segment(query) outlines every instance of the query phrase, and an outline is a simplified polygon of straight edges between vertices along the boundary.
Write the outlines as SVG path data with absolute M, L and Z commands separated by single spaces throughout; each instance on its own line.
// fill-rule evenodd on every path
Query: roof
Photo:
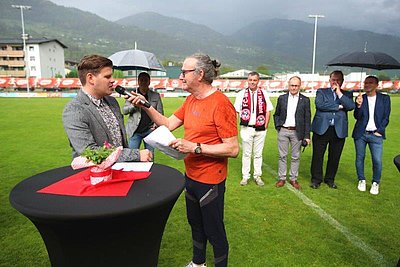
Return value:
M 226 73 L 222 75 L 218 76 L 221 78 L 233 78 L 240 79 L 244 78 L 247 79 L 249 73 L 252 72 L 252 71 L 244 69 L 242 69 L 235 71 Z M 259 73 L 261 79 L 262 78 L 270 78 L 271 76 Z
M 50 42 L 54 42 L 60 43 L 58 44 L 64 48 L 69 48 L 57 39 L 48 39 L 44 37 L 42 38 L 29 38 L 26 42 L 26 44 L 41 44 Z M 22 39 L 18 38 L 0 38 L 0 44 L 17 44 L 22 45 L 23 43 Z

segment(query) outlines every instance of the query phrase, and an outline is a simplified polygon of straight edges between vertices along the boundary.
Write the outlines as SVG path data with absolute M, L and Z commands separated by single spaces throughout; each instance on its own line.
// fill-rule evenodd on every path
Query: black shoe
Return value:
M 311 182 L 310 187 L 314 189 L 318 189 L 320 185 L 321 184 L 313 183 L 312 183 Z
M 331 183 L 326 183 L 328 186 L 329 187 L 333 189 L 338 189 L 337 185 L 333 182 Z

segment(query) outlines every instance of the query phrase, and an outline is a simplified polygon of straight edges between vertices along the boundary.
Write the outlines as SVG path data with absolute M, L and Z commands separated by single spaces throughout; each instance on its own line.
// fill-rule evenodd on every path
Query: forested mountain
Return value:
M 56 38 L 69 47 L 66 51 L 66 59 L 77 60 L 87 53 L 98 53 L 108 56 L 117 51 L 134 48 L 134 43 L 137 42 L 138 48 L 155 53 L 159 59 L 166 60 L 182 61 L 185 56 L 198 52 L 204 52 L 219 59 L 225 64 L 236 68 L 241 67 L 251 68 L 267 62 L 273 62 L 262 49 L 245 47 L 230 46 L 212 41 L 200 43 L 189 39 L 181 39 L 165 34 L 150 30 L 141 29 L 134 26 L 124 26 L 104 19 L 96 15 L 73 8 L 68 8 L 56 5 L 49 1 L 41 0 L 20 0 L 17 4 L 33 6 L 31 10 L 24 12 L 26 33 L 34 37 Z M 10 7 L 16 1 L 4 0 L 0 3 L 0 31 L 2 38 L 13 37 L 19 37 L 21 32 L 20 12 Z M 208 35 L 203 37 L 208 41 Z
M 246 40 L 251 44 L 275 52 L 288 59 L 299 63 L 303 66 L 310 66 L 312 55 L 314 28 L 314 24 L 293 20 L 273 19 L 253 23 L 243 28 L 231 36 L 237 39 Z M 366 45 L 367 51 L 377 51 L 384 52 L 400 60 L 400 38 L 395 36 L 389 35 L 379 34 L 367 31 L 358 31 L 350 30 L 338 27 L 326 26 L 319 26 L 317 34 L 317 51 L 316 55 L 317 61 L 317 67 L 321 70 L 328 61 L 341 54 L 346 52 L 359 51 L 363 51 Z
M 108 21 L 94 14 L 76 9 L 59 6 L 49 1 L 43 0 L 19 0 L 17 4 L 14 0 L 1 0 L 0 5 L 0 38 L 13 38 L 21 36 L 21 20 L 19 10 L 10 7 L 14 4 L 33 6 L 31 10 L 24 11 L 25 27 L 26 33 L 35 38 L 43 37 L 56 38 L 68 47 L 65 52 L 66 60 L 79 60 L 84 54 L 97 53 L 108 56 L 118 51 L 133 48 L 136 41 L 138 48 L 155 53 L 160 60 L 182 61 L 184 57 L 196 52 L 203 52 L 222 61 L 223 65 L 238 68 L 254 69 L 261 65 L 266 65 L 270 70 L 281 71 L 297 70 L 302 71 L 310 71 L 312 58 L 313 24 L 299 21 L 283 20 L 268 20 L 246 25 L 236 33 L 230 36 L 223 35 L 205 26 L 151 12 L 142 13 L 127 17 L 115 22 Z M 400 60 L 400 38 L 366 31 L 354 31 L 336 27 L 328 27 L 318 26 L 317 70 L 323 71 L 325 62 L 341 53 L 364 49 L 364 43 L 368 41 L 368 51 L 378 50 L 390 54 Z
M 197 42 L 210 44 L 210 41 L 221 43 L 227 42 L 228 38 L 222 34 L 215 31 L 206 26 L 192 23 L 188 21 L 176 18 L 164 16 L 157 13 L 151 12 L 145 12 L 133 15 L 132 15 L 116 21 L 115 22 L 122 25 L 129 26 L 135 26 L 144 29 L 151 30 L 166 34 L 173 37 L 177 39 L 186 40 L 191 40 Z

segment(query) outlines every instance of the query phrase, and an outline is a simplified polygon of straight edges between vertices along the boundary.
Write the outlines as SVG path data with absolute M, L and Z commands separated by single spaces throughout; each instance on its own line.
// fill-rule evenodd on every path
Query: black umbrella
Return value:
M 338 56 L 330 61 L 325 65 L 330 66 L 340 66 L 357 67 L 373 69 L 379 70 L 388 69 L 400 69 L 400 63 L 394 58 L 384 53 L 380 52 L 371 52 L 359 51 L 357 52 L 346 53 Z

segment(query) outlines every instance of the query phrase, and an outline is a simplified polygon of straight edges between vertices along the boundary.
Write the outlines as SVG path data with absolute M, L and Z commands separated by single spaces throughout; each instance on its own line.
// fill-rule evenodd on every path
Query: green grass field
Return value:
M 312 150 L 308 147 L 302 155 L 299 181 L 303 188 L 299 193 L 286 186 L 282 188 L 275 188 L 278 159 L 277 136 L 271 121 L 264 149 L 263 178 L 267 185 L 259 187 L 252 183 L 245 187 L 239 185 L 241 177 L 241 155 L 235 159 L 230 159 L 225 208 L 225 220 L 230 247 L 229 266 L 395 266 L 400 256 L 400 176 L 393 163 L 393 157 L 400 153 L 399 142 L 400 130 L 400 97 L 392 97 L 392 110 L 391 119 L 387 132 L 387 139 L 384 144 L 384 160 L 380 194 L 376 196 L 357 190 L 357 182 L 354 164 L 355 156 L 353 138 L 347 138 L 336 179 L 339 190 L 333 190 L 324 185 L 318 191 L 309 188 L 310 176 L 309 172 Z M 71 99 L 12 99 L 0 98 L 0 266 L 50 266 L 45 246 L 37 230 L 29 220 L 11 207 L 9 203 L 9 193 L 16 184 L 28 177 L 52 168 L 69 165 L 71 161 L 71 151 L 62 126 L 61 118 L 63 107 Z M 173 209 L 164 232 L 159 259 L 159 266 L 184 266 L 191 258 L 191 235 L 186 219 L 183 194 L 181 195 Z M 174 167 L 183 172 L 183 162 L 173 160 L 162 154 L 156 153 L 156 162 Z M 183 98 L 163 98 L 165 111 L 168 116 L 183 102 Z M 367 182 L 370 187 L 371 181 L 371 161 L 368 152 L 366 163 Z M 208 266 L 213 266 L 213 254 L 209 246 L 207 260 Z M 350 129 L 354 126 L 353 113 L 349 113 Z M 183 137 L 182 129 L 173 133 L 178 137 Z M 277 98 L 272 98 L 274 104 Z

